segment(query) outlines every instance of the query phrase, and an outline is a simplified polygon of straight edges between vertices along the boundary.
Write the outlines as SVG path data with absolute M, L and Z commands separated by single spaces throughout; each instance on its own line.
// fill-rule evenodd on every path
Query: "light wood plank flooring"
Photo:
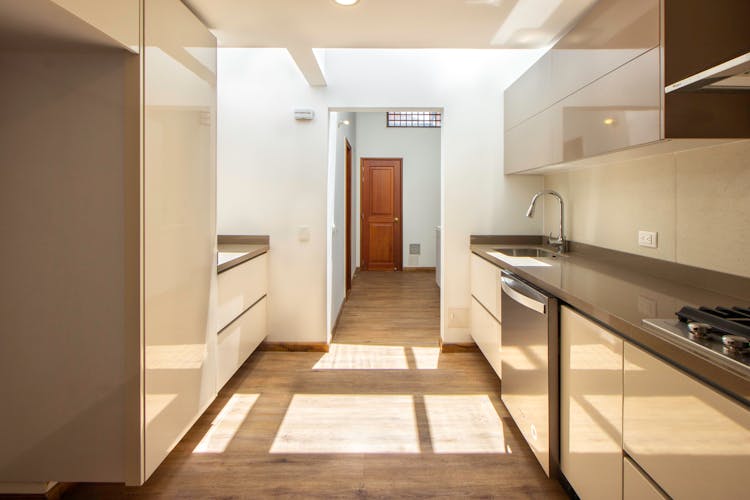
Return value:
M 499 380 L 479 353 L 439 354 L 439 292 L 432 273 L 361 273 L 354 281 L 351 296 L 344 309 L 329 353 L 255 352 L 227 385 L 212 405 L 143 487 L 129 488 L 107 485 L 78 485 L 64 498 L 519 498 L 565 498 L 558 483 L 546 478 L 499 399 Z

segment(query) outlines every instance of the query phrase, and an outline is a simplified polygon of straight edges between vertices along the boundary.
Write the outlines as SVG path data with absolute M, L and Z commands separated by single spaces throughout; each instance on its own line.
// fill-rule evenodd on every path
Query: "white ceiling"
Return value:
M 536 48 L 548 45 L 596 0 L 361 0 L 357 5 L 349 7 L 339 6 L 331 0 L 182 0 L 212 29 L 222 47 L 348 48 Z

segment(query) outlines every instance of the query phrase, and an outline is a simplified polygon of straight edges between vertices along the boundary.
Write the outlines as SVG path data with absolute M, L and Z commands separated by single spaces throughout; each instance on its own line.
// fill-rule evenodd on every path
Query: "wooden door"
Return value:
M 361 169 L 361 191 L 362 195 L 361 222 L 361 237 L 362 241 L 361 266 L 362 270 L 377 270 L 398 271 L 402 270 L 402 224 L 401 220 L 402 202 L 402 159 L 363 158 Z
M 346 171 L 345 177 L 346 181 L 345 191 L 346 195 L 345 207 L 346 213 L 346 232 L 345 239 L 346 249 L 345 254 L 346 256 L 345 261 L 346 269 L 345 274 L 346 292 L 348 297 L 351 286 L 351 277 L 352 273 L 351 258 L 351 248 L 352 240 L 351 236 L 352 216 L 352 205 L 351 198 L 352 188 L 351 184 L 352 174 L 352 149 L 348 140 L 345 140 L 346 154 L 346 161 L 345 165 Z

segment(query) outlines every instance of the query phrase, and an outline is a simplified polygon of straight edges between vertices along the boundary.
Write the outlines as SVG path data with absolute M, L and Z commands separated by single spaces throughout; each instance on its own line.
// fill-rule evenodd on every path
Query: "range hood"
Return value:
M 750 52 L 747 53 L 686 78 L 665 87 L 665 93 L 692 91 L 709 91 L 732 90 L 741 90 L 750 91 Z

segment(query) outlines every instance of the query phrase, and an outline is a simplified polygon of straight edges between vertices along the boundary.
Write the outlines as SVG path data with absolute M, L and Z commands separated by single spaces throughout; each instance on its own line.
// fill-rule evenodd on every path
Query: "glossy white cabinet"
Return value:
M 747 474 L 750 469 L 750 410 L 665 362 L 635 346 L 626 342 L 624 352 L 624 390 L 623 433 L 624 449 L 632 458 L 669 496 L 681 499 L 734 498 L 747 498 Z
M 470 314 L 471 326 L 471 335 L 490 365 L 495 371 L 500 378 L 502 378 L 501 363 L 501 324 L 472 296 Z
M 267 293 L 268 285 L 267 271 L 268 267 L 267 254 L 263 254 L 218 274 L 218 330 L 222 329 L 260 299 Z
M 619 337 L 566 306 L 561 306 L 560 325 L 561 342 L 560 347 L 560 404 L 561 470 L 581 499 L 622 499 L 622 435 L 623 339 Z
M 472 253 L 471 256 L 470 270 L 471 294 L 499 321 L 501 321 L 501 295 L 500 280 L 501 272 L 500 268 Z
M 218 335 L 218 356 L 217 360 L 218 370 L 218 386 L 219 390 L 227 382 L 264 339 L 267 334 L 267 299 L 263 298 L 221 331 Z
M 145 295 L 144 299 L 145 389 L 144 453 L 143 478 L 149 477 L 216 395 L 216 226 L 216 176 L 215 153 L 216 85 L 216 39 L 179 0 L 147 0 L 144 5 L 144 145 L 144 239 Z
M 667 500 L 668 498 L 662 493 L 658 487 L 653 484 L 649 478 L 645 476 L 633 462 L 627 457 L 623 457 L 623 500 Z

